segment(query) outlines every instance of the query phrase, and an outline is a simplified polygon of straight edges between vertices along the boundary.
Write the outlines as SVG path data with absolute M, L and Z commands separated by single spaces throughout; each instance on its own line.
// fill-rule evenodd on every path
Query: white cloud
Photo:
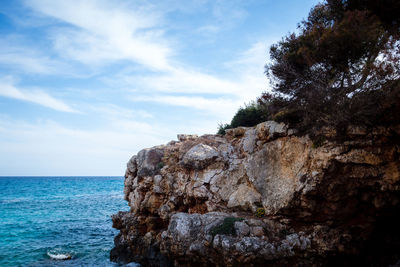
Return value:
M 24 90 L 15 87 L 12 82 L 9 78 L 4 78 L 0 80 L 0 96 L 16 99 L 24 101 L 30 102 L 41 105 L 45 107 L 64 112 L 78 112 L 60 100 L 56 99 L 55 98 L 40 90 L 31 89 L 31 90 L 24 89 Z
M 184 107 L 201 110 L 209 115 L 213 115 L 213 117 L 218 118 L 226 118 L 230 116 L 237 108 L 241 104 L 238 100 L 234 100 L 227 98 L 212 98 L 208 99 L 203 97 L 193 96 L 163 96 L 155 95 L 153 96 L 143 96 L 132 98 L 133 101 L 137 101 L 154 102 L 168 105 Z
M 239 0 L 217 0 L 219 1 L 215 1 L 212 8 L 212 12 L 214 16 L 219 22 L 219 24 L 223 23 L 225 28 L 231 26 L 241 20 L 242 20 L 248 15 L 246 11 L 243 7 L 247 1 Z
M 251 45 L 251 47 L 238 55 L 236 59 L 226 63 L 225 65 L 231 69 L 238 68 L 242 71 L 250 72 L 254 72 L 255 75 L 262 73 L 264 69 L 265 64 L 268 62 L 269 58 L 268 53 L 269 55 L 269 46 L 276 41 L 271 39 L 270 41 L 262 40 L 264 41 L 258 41 Z
M 236 60 L 224 63 L 222 63 L 227 69 L 225 77 L 221 75 L 210 74 L 199 71 L 193 70 L 189 67 L 185 68 L 181 67 L 173 68 L 169 71 L 162 74 L 158 73 L 146 75 L 137 75 L 134 73 L 125 72 L 120 74 L 115 77 L 104 79 L 109 82 L 114 86 L 136 89 L 141 88 L 145 92 L 179 93 L 194 94 L 227 95 L 233 97 L 243 98 L 243 101 L 248 101 L 250 97 L 254 99 L 255 97 L 259 96 L 261 92 L 267 89 L 267 79 L 264 74 L 264 66 L 267 61 L 268 46 L 263 42 L 259 41 L 254 44 L 247 50 L 237 55 Z
M 31 46 L 23 45 L 27 41 L 19 36 L 8 36 L 1 39 L 0 42 L 0 65 L 4 65 L 11 69 L 17 70 L 18 72 L 39 74 L 44 75 L 48 75 L 72 73 L 72 69 L 66 64 L 52 58 L 35 49 Z
M 103 60 L 109 60 L 128 59 L 143 65 L 154 70 L 169 70 L 169 65 L 168 58 L 170 54 L 170 50 L 162 36 L 162 31 L 153 28 L 158 25 L 159 15 L 148 7 L 142 5 L 141 7 L 129 5 L 126 1 L 118 4 L 105 1 L 97 0 L 80 1 L 66 0 L 55 1 L 51 0 L 32 0 L 25 3 L 38 12 L 75 26 L 75 30 L 66 30 L 62 28 L 56 29 L 53 33 L 53 38 L 55 42 L 55 46 L 59 53 L 65 53 L 65 56 L 89 64 Z
M 143 119 L 148 119 L 153 118 L 152 114 L 144 110 L 130 109 L 121 107 L 114 104 L 106 103 L 98 103 L 98 104 L 90 106 L 89 109 L 107 118 L 114 121 L 115 120 L 119 118 L 128 119 L 136 119 L 134 120 Z
M 178 68 L 180 69 L 174 69 L 167 73 L 144 76 L 139 76 L 125 77 L 125 79 L 128 83 L 135 84 L 139 86 L 144 86 L 149 89 L 161 92 L 177 93 L 198 94 L 235 94 L 241 89 L 236 82 L 220 78 L 216 76 L 188 69 Z
M 211 25 L 210 24 L 202 26 L 197 29 L 198 32 L 204 34 L 213 34 L 218 33 L 221 29 L 221 27 L 215 25 Z
M 227 69 L 227 77 L 223 78 L 217 75 L 207 74 L 202 72 L 190 70 L 190 68 L 174 68 L 170 72 L 163 74 L 157 74 L 145 76 L 138 76 L 134 74 L 125 73 L 109 80 L 119 80 L 118 86 L 129 87 L 133 88 L 131 100 L 135 101 L 140 101 L 153 102 L 190 108 L 205 110 L 215 114 L 215 117 L 228 118 L 232 116 L 239 106 L 246 102 L 255 100 L 263 91 L 268 90 L 268 86 L 267 79 L 264 74 L 264 66 L 267 60 L 267 55 L 268 47 L 265 42 L 260 42 L 255 43 L 247 50 L 237 55 L 236 60 L 228 62 L 224 64 Z M 206 99 L 204 95 L 208 96 Z

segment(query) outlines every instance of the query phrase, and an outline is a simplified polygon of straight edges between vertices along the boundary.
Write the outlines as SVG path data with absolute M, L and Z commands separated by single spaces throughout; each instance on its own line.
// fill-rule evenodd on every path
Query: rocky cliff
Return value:
M 135 261 L 147 266 L 250 266 L 315 265 L 354 264 L 362 262 L 366 264 L 391 264 L 400 258 L 399 210 L 400 190 L 400 144 L 399 139 L 400 127 L 367 129 L 360 127 L 349 127 L 344 141 L 327 141 L 333 133 L 327 129 L 317 140 L 312 141 L 308 136 L 297 136 L 296 131 L 276 122 L 268 121 L 251 128 L 239 128 L 228 130 L 226 135 L 205 135 L 200 137 L 189 135 L 178 135 L 178 141 L 142 150 L 128 161 L 125 177 L 125 198 L 132 209 L 128 212 L 120 212 L 113 216 L 113 226 L 121 231 L 115 239 L 115 247 L 111 252 L 111 259 L 115 261 Z

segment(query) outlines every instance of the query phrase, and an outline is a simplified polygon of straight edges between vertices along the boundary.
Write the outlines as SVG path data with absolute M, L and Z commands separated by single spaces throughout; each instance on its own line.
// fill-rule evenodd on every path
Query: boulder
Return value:
M 182 163 L 185 167 L 196 169 L 203 169 L 213 162 L 214 160 L 218 158 L 219 154 L 218 151 L 214 148 L 208 145 L 204 144 L 198 144 L 194 146 L 183 156 Z

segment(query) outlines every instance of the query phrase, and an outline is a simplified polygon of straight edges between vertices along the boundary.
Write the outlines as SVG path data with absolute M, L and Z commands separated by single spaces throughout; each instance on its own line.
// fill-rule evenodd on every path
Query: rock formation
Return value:
M 400 259 L 399 226 L 400 174 L 400 127 L 367 129 L 360 127 L 349 127 L 345 140 L 333 141 L 329 138 L 333 133 L 328 130 L 322 132 L 318 140 L 313 142 L 308 136 L 298 136 L 295 130 L 271 120 L 249 128 L 242 127 L 228 130 L 225 136 L 217 135 L 178 135 L 178 140 L 164 145 L 142 150 L 128 161 L 125 177 L 124 195 L 131 208 L 130 212 L 120 212 L 112 217 L 113 227 L 121 231 L 115 239 L 115 247 L 111 252 L 111 260 L 124 262 L 135 261 L 147 266 L 241 266 L 324 265 L 365 263 L 390 264 Z

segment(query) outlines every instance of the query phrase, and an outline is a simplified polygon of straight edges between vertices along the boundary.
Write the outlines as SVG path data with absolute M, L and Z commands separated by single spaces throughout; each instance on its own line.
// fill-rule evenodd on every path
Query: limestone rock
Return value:
M 239 137 L 243 136 L 246 132 L 246 130 L 249 128 L 243 127 L 236 127 L 238 128 L 227 129 L 226 131 L 226 135 L 235 137 Z
M 336 132 L 329 128 L 321 129 L 320 133 L 325 135 L 326 141 L 317 148 L 308 136 L 299 136 L 296 129 L 290 129 L 283 123 L 268 121 L 253 127 L 242 127 L 227 130 L 227 135 L 178 135 L 178 141 L 171 141 L 167 145 L 144 149 L 128 161 L 124 184 L 124 196 L 132 210 L 112 215 L 113 227 L 120 231 L 111 254 L 112 260 L 126 262 L 135 261 L 147 266 L 311 266 L 325 266 L 329 260 L 342 265 L 358 265 L 361 258 L 369 265 L 370 253 L 364 253 L 364 248 L 381 253 L 379 242 L 394 241 L 387 246 L 399 251 L 400 230 L 396 227 L 400 222 L 399 214 L 400 206 L 400 147 L 398 143 L 399 125 L 391 129 L 375 128 L 370 130 L 360 127 L 348 127 L 346 140 L 339 142 L 329 139 Z M 393 264 L 385 261 L 373 263 L 378 266 Z M 265 215 L 256 216 L 261 208 Z
M 182 163 L 187 167 L 197 169 L 202 169 L 204 168 L 219 156 L 219 155 L 218 151 L 214 148 L 208 145 L 202 144 L 198 144 L 191 148 L 183 157 Z
M 137 156 L 135 155 L 136 156 L 132 156 L 132 158 L 128 161 L 127 166 L 127 171 L 134 176 L 136 176 L 137 170 Z
M 194 135 L 182 134 L 178 134 L 177 137 L 178 140 L 182 142 L 189 140 L 194 140 L 198 138 L 198 135 Z
M 232 194 L 229 198 L 227 206 L 229 208 L 239 208 L 242 210 L 249 210 L 255 212 L 257 208 L 257 203 L 261 203 L 261 194 L 254 189 L 244 184 L 241 184 L 236 191 L 232 193 Z
M 151 176 L 155 174 L 161 169 L 162 165 L 160 164 L 162 160 L 164 146 L 160 146 L 158 147 L 151 148 L 147 149 L 144 149 L 138 152 L 136 161 L 138 167 L 138 171 L 137 175 L 140 177 L 147 176 Z
M 250 232 L 250 229 L 248 225 L 247 224 L 247 223 L 241 221 L 237 221 L 236 223 L 235 221 L 235 227 L 236 233 L 240 236 L 248 236 Z
M 278 123 L 274 121 L 267 121 L 262 123 L 261 123 L 256 126 L 256 133 L 258 137 L 258 139 L 263 140 L 267 140 L 278 137 L 287 135 L 287 126 L 283 123 Z

